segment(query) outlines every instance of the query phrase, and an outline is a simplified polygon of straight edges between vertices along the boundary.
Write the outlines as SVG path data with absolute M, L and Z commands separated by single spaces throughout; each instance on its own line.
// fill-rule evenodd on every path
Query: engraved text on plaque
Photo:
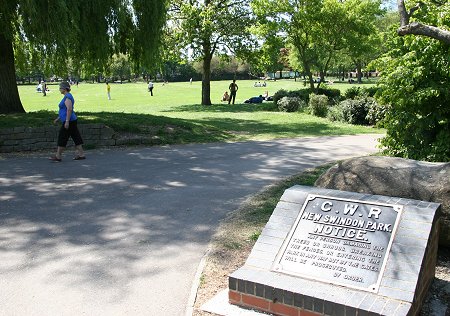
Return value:
M 346 286 L 377 293 L 381 278 L 402 210 L 402 206 L 371 202 L 343 199 L 309 194 L 292 228 L 278 254 L 272 270 L 279 272 Z

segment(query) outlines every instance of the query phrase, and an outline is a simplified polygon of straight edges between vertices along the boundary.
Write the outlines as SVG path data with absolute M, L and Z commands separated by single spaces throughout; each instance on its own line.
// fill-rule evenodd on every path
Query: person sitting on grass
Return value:
M 273 96 L 270 96 L 267 90 L 266 90 L 262 96 L 263 100 L 268 101 L 273 101 Z
M 230 99 L 230 94 L 229 96 L 228 91 L 225 91 L 222 97 L 222 101 L 229 101 Z

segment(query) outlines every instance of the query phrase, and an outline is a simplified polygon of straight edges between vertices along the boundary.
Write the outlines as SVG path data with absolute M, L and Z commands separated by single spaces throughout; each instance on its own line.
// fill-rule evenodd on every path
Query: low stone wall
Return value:
M 56 126 L 48 126 L 35 128 L 27 127 L 19 127 L 3 129 L 0 129 L 0 153 L 4 153 L 26 151 L 31 151 L 45 149 L 52 149 L 56 147 L 58 133 L 60 125 Z M 85 145 L 95 147 L 119 145 L 122 142 L 118 142 L 116 134 L 114 130 L 103 124 L 79 124 L 78 127 L 82 136 Z M 68 146 L 73 146 L 74 144 L 70 138 Z

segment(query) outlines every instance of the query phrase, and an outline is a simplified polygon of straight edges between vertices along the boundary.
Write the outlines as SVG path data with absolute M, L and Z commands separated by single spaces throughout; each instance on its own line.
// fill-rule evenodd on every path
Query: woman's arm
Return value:
M 73 110 L 73 106 L 71 100 L 67 98 L 66 99 L 64 103 L 67 109 L 67 114 L 66 119 L 64 125 L 64 126 L 67 130 L 69 127 L 69 123 L 71 115 Z

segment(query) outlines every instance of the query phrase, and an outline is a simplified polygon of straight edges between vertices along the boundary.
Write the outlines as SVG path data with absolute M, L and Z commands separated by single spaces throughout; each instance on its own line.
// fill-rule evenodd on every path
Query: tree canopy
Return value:
M 26 46 L 35 57 L 39 55 L 42 60 L 50 60 L 53 66 L 60 70 L 64 70 L 69 60 L 86 63 L 100 69 L 107 64 L 109 57 L 116 53 L 127 53 L 138 68 L 140 63 L 150 65 L 158 54 L 158 48 L 161 37 L 160 31 L 164 24 L 166 13 L 166 0 L 60 0 L 46 1 L 32 0 L 26 1 L 14 0 L 0 1 L 0 55 L 4 56 L 4 61 L 0 66 L 0 76 L 3 80 L 0 90 L 0 113 L 23 112 L 23 108 L 18 95 L 15 74 L 14 55 L 13 50 L 21 50 Z M 24 58 L 30 55 L 25 54 Z
M 252 48 L 253 44 L 248 30 L 252 23 L 250 8 L 247 1 L 243 0 L 216 0 L 194 1 L 173 0 L 171 5 L 169 27 L 179 43 L 180 49 L 187 49 L 191 50 L 193 57 L 203 61 L 202 82 L 202 105 L 211 105 L 210 92 L 211 60 L 214 55 L 220 55 L 225 56 L 231 54 L 238 56 L 243 51 Z
M 369 44 L 370 35 L 375 37 L 376 30 L 375 25 L 376 17 L 383 13 L 380 9 L 380 1 L 374 0 L 349 0 L 345 1 L 331 0 L 307 0 L 303 1 L 283 0 L 252 0 L 252 7 L 258 18 L 258 29 L 260 34 L 268 34 L 279 33 L 285 35 L 291 52 L 296 55 L 292 60 L 298 60 L 298 64 L 305 75 L 309 78 L 310 88 L 314 89 L 313 71 L 319 72 L 322 83 L 331 63 L 337 52 L 345 50 L 353 59 L 356 67 L 360 67 L 361 60 L 370 54 L 364 54 L 368 49 L 373 50 L 374 39 Z
M 380 96 L 382 101 L 391 105 L 384 123 L 387 130 L 386 136 L 381 141 L 387 154 L 412 159 L 434 161 L 450 161 L 450 93 L 448 88 L 450 84 L 450 46 L 444 38 L 415 33 L 403 34 L 399 38 L 397 29 L 386 42 L 389 51 L 378 60 L 377 67 L 382 72 Z M 424 1 L 417 7 L 413 7 L 408 11 L 409 18 L 414 17 L 421 25 L 428 26 L 444 31 L 450 28 L 450 19 L 448 13 L 448 4 L 431 1 Z M 401 23 L 417 23 L 410 20 L 401 21 L 403 12 L 399 12 Z

